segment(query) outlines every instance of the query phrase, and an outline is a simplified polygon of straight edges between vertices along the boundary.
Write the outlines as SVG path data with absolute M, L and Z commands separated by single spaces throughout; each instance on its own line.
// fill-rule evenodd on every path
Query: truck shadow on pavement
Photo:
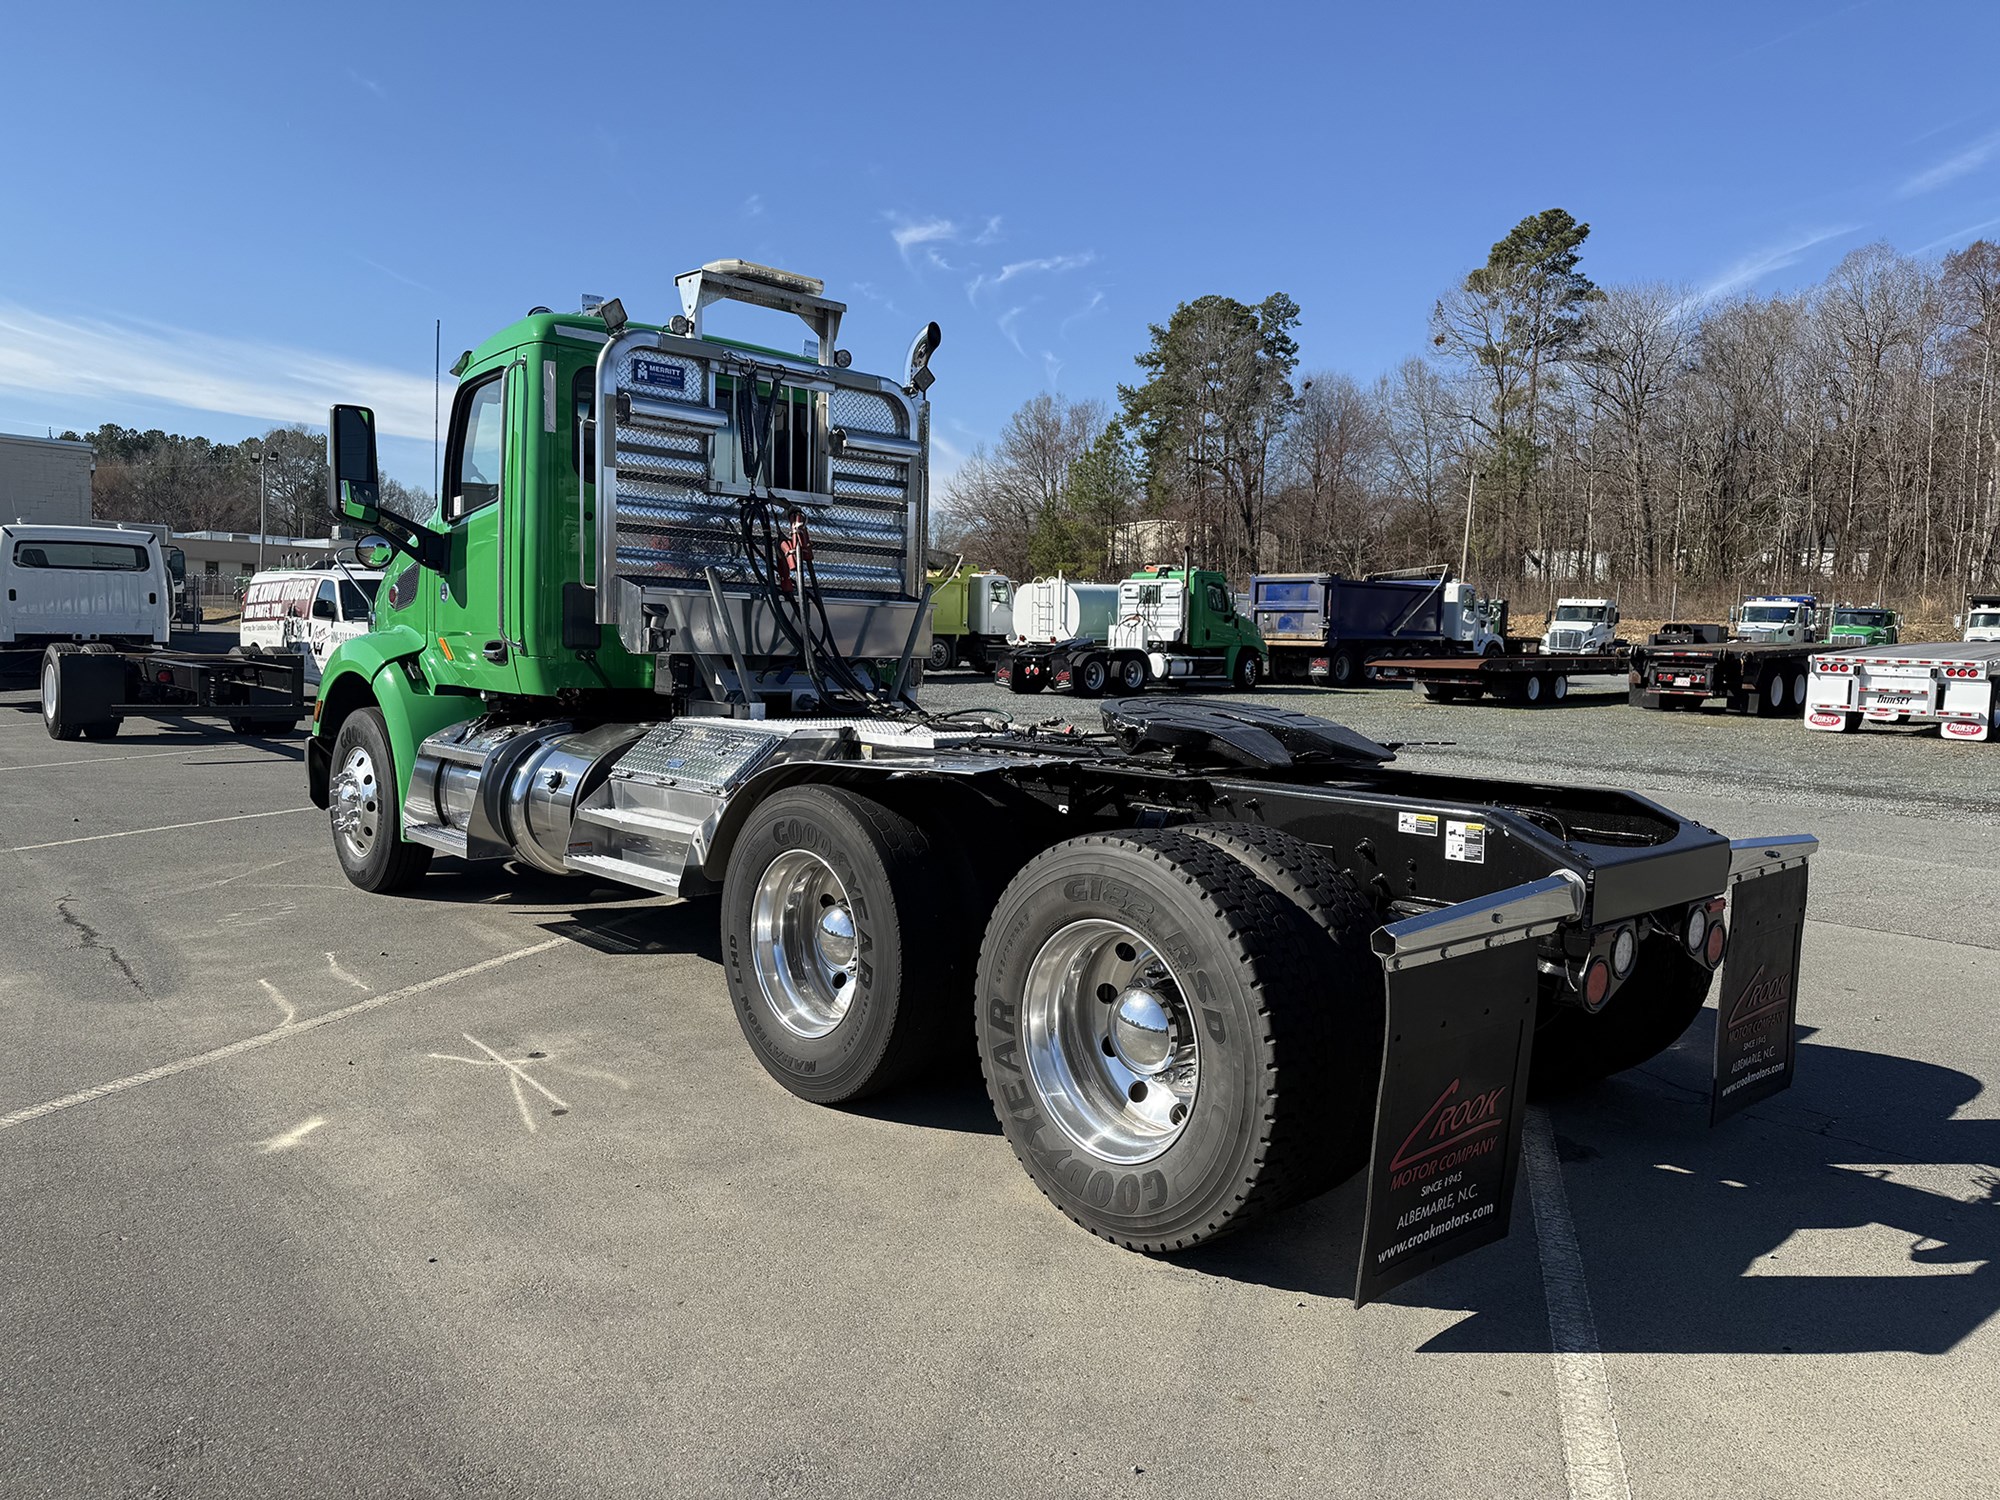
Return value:
M 1943 1353 L 1959 1345 L 2000 1309 L 2000 1120 L 1957 1118 L 1983 1085 L 1967 1073 L 1903 1057 L 1805 1042 L 1799 1049 L 1797 1087 L 1710 1131 L 1703 1065 L 1712 1036 L 1712 1011 L 1681 1044 L 1647 1069 L 1550 1106 L 1602 1351 L 1609 1353 Z M 1550 1348 L 1531 1205 L 1523 1176 L 1508 1241 L 1446 1266 L 1385 1299 L 1407 1307 L 1474 1311 L 1419 1347 L 1433 1353 L 1530 1353 Z M 1310 1204 L 1187 1261 L 1205 1272 L 1338 1299 L 1351 1295 L 1364 1206 L 1358 1178 Z

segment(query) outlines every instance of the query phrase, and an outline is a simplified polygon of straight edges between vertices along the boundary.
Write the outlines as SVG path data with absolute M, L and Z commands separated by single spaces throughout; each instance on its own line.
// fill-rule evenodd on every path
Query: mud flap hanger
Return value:
M 1449 1259 L 1505 1237 L 1509 1227 L 1539 991 L 1535 941 L 1582 917 L 1586 893 L 1582 876 L 1566 871 L 1384 926 L 1371 939 L 1386 974 L 1386 1013 L 1362 1247 L 1354 1296 L 1357 1307 Z

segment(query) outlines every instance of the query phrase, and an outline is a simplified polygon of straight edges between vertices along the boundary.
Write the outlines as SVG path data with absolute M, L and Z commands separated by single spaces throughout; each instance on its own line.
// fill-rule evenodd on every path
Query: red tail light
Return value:
M 167 669 L 161 669 L 156 672 L 156 682 L 163 684 L 170 684 L 173 680 L 171 671 Z
M 1711 926 L 1705 946 L 1705 958 L 1710 969 L 1719 966 L 1722 961 L 1726 947 L 1726 928 L 1719 922 Z
M 1601 1008 L 1607 996 L 1611 978 L 1609 967 L 1601 958 L 1593 958 L 1586 968 L 1583 987 L 1583 997 L 1587 1009 L 1595 1011 Z

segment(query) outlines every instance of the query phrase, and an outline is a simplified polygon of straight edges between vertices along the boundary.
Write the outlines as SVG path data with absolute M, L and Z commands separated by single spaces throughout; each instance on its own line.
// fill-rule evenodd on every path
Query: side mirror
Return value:
M 374 414 L 370 408 L 343 404 L 332 407 L 329 422 L 329 468 L 332 509 L 336 516 L 363 524 L 374 524 L 379 516 L 380 487 Z
M 386 567 L 397 553 L 389 539 L 379 534 L 368 534 L 358 539 L 354 546 L 354 555 L 358 566 L 372 570 Z
M 320 619 L 333 620 L 336 616 L 335 604 L 332 600 L 324 598 L 315 598 L 311 612 L 313 618 Z

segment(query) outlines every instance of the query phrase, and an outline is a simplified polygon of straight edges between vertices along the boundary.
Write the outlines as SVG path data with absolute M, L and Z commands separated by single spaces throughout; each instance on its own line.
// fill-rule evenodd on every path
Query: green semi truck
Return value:
M 360 892 L 399 893 L 485 860 L 614 881 L 669 897 L 717 896 L 724 982 L 747 1044 L 767 1073 L 800 1098 L 833 1105 L 937 1072 L 974 1039 L 1000 1124 L 1025 1170 L 1058 1208 L 1095 1234 L 1146 1253 L 1187 1250 L 1368 1169 L 1359 1299 L 1506 1233 L 1527 1083 L 1568 1083 L 1636 1065 L 1674 1042 L 1699 1012 L 1728 946 L 1725 916 L 1753 935 L 1721 980 L 1767 1057 L 1746 1076 L 1718 1049 L 1718 1115 L 1787 1084 L 1808 837 L 1733 843 L 1634 794 L 1394 770 L 1391 750 L 1323 720 L 1273 707 L 1138 697 L 1105 702 L 1101 729 L 1016 725 L 988 710 L 926 713 L 915 697 L 926 631 L 926 467 L 935 323 L 921 330 L 898 377 L 861 374 L 838 339 L 844 309 L 813 279 L 732 260 L 678 277 L 680 312 L 659 325 L 632 322 L 616 299 L 586 313 L 531 312 L 458 362 L 438 514 L 422 521 L 384 508 L 370 410 L 335 406 L 329 440 L 333 504 L 388 560 L 373 631 L 339 645 L 320 681 L 306 771 L 341 871 Z M 805 357 L 723 340 L 707 325 L 733 302 L 796 313 L 814 332 Z
M 1017 693 L 1034 693 L 1046 687 L 1071 689 L 1079 697 L 1096 698 L 1108 692 L 1137 693 L 1158 685 L 1253 690 L 1268 676 L 1269 653 L 1255 622 L 1238 610 L 1224 573 L 1185 564 L 1178 568 L 1162 565 L 1139 571 L 1117 584 L 1103 640 L 1090 636 L 1016 644 L 995 656 L 995 681 Z

